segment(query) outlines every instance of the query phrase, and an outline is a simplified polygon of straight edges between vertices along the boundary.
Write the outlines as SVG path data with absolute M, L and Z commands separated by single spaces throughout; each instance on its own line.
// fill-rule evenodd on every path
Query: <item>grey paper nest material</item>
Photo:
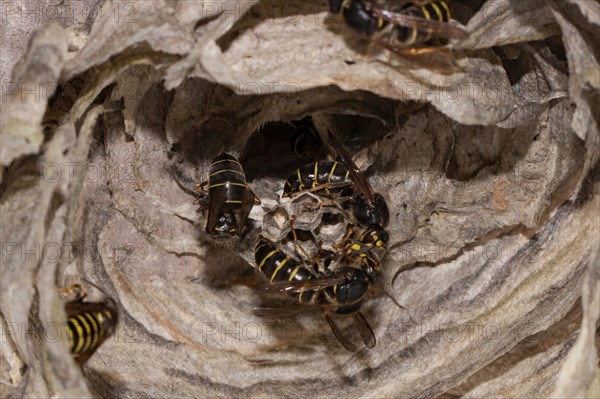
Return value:
M 0 115 L 2 176 L 1 385 L 3 397 L 89 396 L 152 397 L 337 397 L 341 391 L 347 397 L 529 397 L 593 395 L 597 383 L 599 241 L 600 188 L 598 115 L 600 6 L 594 1 L 507 1 L 454 2 L 458 21 L 466 25 L 471 37 L 454 45 L 456 66 L 433 54 L 434 69 L 381 50 L 349 33 L 321 1 L 148 1 L 132 2 L 115 15 L 115 2 L 99 2 L 83 25 L 70 20 L 38 30 L 13 72 Z M 252 308 L 262 303 L 284 303 L 283 298 L 260 295 L 251 287 L 262 280 L 252 268 L 254 243 L 265 213 L 276 207 L 285 176 L 297 166 L 284 136 L 285 122 L 312 114 L 317 127 L 350 138 L 373 186 L 387 197 L 391 210 L 391 249 L 384 261 L 385 277 L 398 301 L 410 309 L 410 316 L 384 297 L 370 300 L 364 310 L 379 340 L 375 349 L 349 354 L 335 341 L 318 314 L 270 320 L 253 317 Z M 242 154 L 250 183 L 264 203 L 250 214 L 253 227 L 242 241 L 220 245 L 205 237 L 203 218 L 196 214 L 190 189 L 205 176 L 210 159 L 223 150 Z M 117 335 L 105 343 L 80 372 L 69 356 L 65 336 L 53 332 L 66 320 L 56 288 L 84 278 L 99 285 L 119 303 L 122 316 Z M 32 83 L 45 88 L 45 97 L 26 94 Z

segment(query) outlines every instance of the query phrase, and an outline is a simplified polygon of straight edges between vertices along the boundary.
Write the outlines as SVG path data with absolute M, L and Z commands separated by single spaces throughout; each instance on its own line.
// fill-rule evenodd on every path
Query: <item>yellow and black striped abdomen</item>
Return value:
M 313 276 L 309 269 L 303 266 L 296 260 L 287 255 L 282 251 L 277 248 L 270 242 L 262 238 L 259 239 L 255 248 L 255 259 L 258 269 L 268 278 L 270 282 L 287 282 L 295 283 L 311 279 Z M 294 293 L 288 292 L 288 294 L 295 302 L 305 304 L 313 302 L 318 292 L 310 290 Z
M 426 20 L 430 20 L 440 22 L 448 22 L 451 17 L 450 9 L 445 1 L 432 1 L 421 5 L 411 2 L 404 5 L 400 12 L 404 14 L 415 16 Z M 431 33 L 423 29 L 419 29 L 415 27 L 400 25 L 395 25 L 396 39 L 404 45 L 409 46 L 423 44 L 429 41 L 432 37 Z
M 70 349 L 76 361 L 80 364 L 84 363 L 107 338 L 113 334 L 117 321 L 118 317 L 113 300 L 101 303 L 89 303 L 78 300 L 70 302 L 65 305 L 68 317 L 67 326 L 67 330 Z
M 287 197 L 293 194 L 312 189 L 319 186 L 324 186 L 320 189 L 313 192 L 316 194 L 328 196 L 333 193 L 339 192 L 347 188 L 352 185 L 348 170 L 344 164 L 336 161 L 320 161 L 305 165 L 298 169 L 288 177 L 284 187 L 283 197 Z

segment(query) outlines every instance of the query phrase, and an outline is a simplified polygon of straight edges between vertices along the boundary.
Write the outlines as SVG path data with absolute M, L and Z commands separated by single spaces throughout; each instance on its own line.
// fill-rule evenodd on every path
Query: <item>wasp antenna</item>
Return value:
M 186 184 L 182 183 L 179 179 L 179 178 L 176 174 L 172 172 L 171 175 L 173 178 L 173 179 L 179 188 L 186 193 L 192 195 L 196 195 L 198 192 L 194 190 L 188 188 Z
M 412 323 L 417 324 L 417 323 L 413 318 L 411 314 L 409 309 L 401 305 L 395 298 L 385 287 L 381 287 L 381 288 L 385 295 L 389 297 L 398 307 L 406 311 L 408 314 L 409 319 Z
M 400 308 L 406 311 L 408 311 L 410 310 L 400 304 L 395 298 L 386 288 L 382 287 L 382 290 L 384 294 L 388 297 Z

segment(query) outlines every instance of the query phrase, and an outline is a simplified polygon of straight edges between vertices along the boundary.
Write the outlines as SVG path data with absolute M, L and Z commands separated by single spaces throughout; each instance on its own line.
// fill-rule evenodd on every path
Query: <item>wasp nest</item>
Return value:
M 29 5 L 12 5 L 5 15 L 2 66 L 3 104 L 0 118 L 2 175 L 1 192 L 2 252 L 0 377 L 4 396 L 287 397 L 305 396 L 390 397 L 525 397 L 593 395 L 598 385 L 597 369 L 599 281 L 599 169 L 598 93 L 599 87 L 598 4 L 591 1 L 522 0 L 453 1 L 455 19 L 466 27 L 469 37 L 419 59 L 396 55 L 349 32 L 341 19 L 328 13 L 326 1 L 145 1 L 121 2 L 88 0 L 80 2 L 36 2 L 39 18 L 27 18 Z M 257 291 L 264 278 L 254 270 L 254 246 L 259 232 L 278 240 L 288 232 L 288 213 L 279 196 L 287 176 L 301 165 L 284 136 L 289 122 L 311 115 L 319 132 L 330 131 L 343 138 L 374 189 L 385 196 L 390 207 L 389 250 L 382 264 L 382 279 L 409 316 L 386 297 L 370 299 L 363 310 L 377 337 L 376 348 L 350 353 L 337 343 L 318 312 L 266 320 L 253 314 L 254 306 L 286 305 L 286 297 Z M 204 233 L 205 217 L 195 212 L 193 186 L 206 178 L 211 159 L 224 150 L 242 156 L 250 186 L 263 201 L 252 210 L 245 236 L 224 244 Z M 94 283 L 116 302 L 121 317 L 116 331 L 80 370 L 70 356 L 64 328 L 66 317 L 56 288 L 86 280 Z M 312 213 L 321 219 L 297 221 L 326 241 L 333 242 L 345 227 L 333 207 Z

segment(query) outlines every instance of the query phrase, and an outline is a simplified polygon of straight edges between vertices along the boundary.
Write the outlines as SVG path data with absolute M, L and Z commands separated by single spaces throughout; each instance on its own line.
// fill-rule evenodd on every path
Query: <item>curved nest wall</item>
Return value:
M 597 384 L 598 313 L 600 268 L 599 177 L 598 87 L 598 6 L 592 1 L 453 1 L 456 17 L 471 35 L 447 50 L 415 57 L 396 56 L 350 33 L 322 1 L 132 2 L 115 15 L 115 2 L 98 2 L 85 22 L 46 25 L 33 34 L 25 54 L 16 64 L 2 110 L 2 175 L 1 384 L 6 396 L 295 397 L 442 397 L 527 397 L 589 395 Z M 304 162 L 289 147 L 290 122 L 311 115 L 319 132 L 331 131 L 344 140 L 375 190 L 386 196 L 391 212 L 389 251 L 384 259 L 382 280 L 405 311 L 384 296 L 370 299 L 362 309 L 377 338 L 376 348 L 349 353 L 337 342 L 318 311 L 266 319 L 253 315 L 255 306 L 286 306 L 286 297 L 258 289 L 265 280 L 253 267 L 256 236 L 284 220 L 269 213 L 278 207 L 285 178 Z M 217 242 L 204 232 L 206 217 L 195 212 L 193 185 L 205 179 L 212 159 L 222 150 L 241 156 L 250 185 L 263 202 L 251 212 L 247 230 L 240 239 Z M 63 305 L 56 289 L 83 280 L 93 282 L 117 302 L 121 319 L 116 332 L 80 370 L 68 352 Z M 346 335 L 361 342 L 350 322 L 340 321 Z M 33 84 L 45 95 L 27 95 Z M 90 301 L 103 295 L 92 288 Z

